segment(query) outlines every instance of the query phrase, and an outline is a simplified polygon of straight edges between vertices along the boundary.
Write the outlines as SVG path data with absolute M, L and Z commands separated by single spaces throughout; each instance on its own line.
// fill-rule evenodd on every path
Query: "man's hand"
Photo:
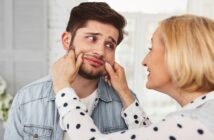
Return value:
M 124 108 L 128 107 L 131 103 L 133 103 L 135 99 L 132 94 L 128 87 L 127 81 L 126 80 L 124 68 L 119 65 L 119 64 L 115 62 L 114 66 L 113 67 L 108 63 L 105 64 L 105 66 L 106 70 L 109 75 L 108 77 L 105 77 L 105 80 L 110 84 L 108 85 L 112 85 L 113 87 L 117 92 L 123 103 Z
M 55 62 L 52 67 L 52 77 L 54 90 L 55 94 L 60 90 L 67 87 L 71 87 L 70 86 L 75 79 L 80 67 L 82 63 L 82 54 L 81 54 L 76 58 L 74 51 L 75 50 L 70 50 L 66 55 Z

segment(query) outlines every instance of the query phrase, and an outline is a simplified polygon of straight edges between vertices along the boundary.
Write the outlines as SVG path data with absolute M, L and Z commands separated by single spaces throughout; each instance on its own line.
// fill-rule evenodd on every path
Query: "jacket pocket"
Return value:
M 24 125 L 24 140 L 51 140 L 52 132 L 53 132 L 53 128 L 48 126 L 35 125 L 31 124 L 26 124 L 28 125 Z

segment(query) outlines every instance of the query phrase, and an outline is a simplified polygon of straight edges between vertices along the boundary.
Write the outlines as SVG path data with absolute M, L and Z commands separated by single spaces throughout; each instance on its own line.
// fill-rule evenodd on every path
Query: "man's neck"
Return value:
M 99 79 L 96 79 L 92 80 L 86 79 L 79 75 L 78 75 L 75 80 L 72 84 L 72 88 L 74 89 L 79 97 L 80 98 L 84 98 L 88 96 L 93 93 L 93 90 L 94 92 L 96 88 L 97 90 L 98 82 Z

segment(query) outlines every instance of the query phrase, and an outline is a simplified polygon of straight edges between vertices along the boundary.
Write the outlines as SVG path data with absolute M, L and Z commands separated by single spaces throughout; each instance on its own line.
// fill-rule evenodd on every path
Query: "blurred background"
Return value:
M 61 43 L 61 33 L 65 30 L 69 17 L 70 9 L 80 3 L 88 0 L 0 0 L 0 120 L 0 140 L 3 139 L 4 127 L 11 101 L 19 89 L 25 85 L 38 79 L 50 73 L 50 68 L 51 64 L 64 54 Z M 151 44 L 150 40 L 153 32 L 159 21 L 172 15 L 177 15 L 187 13 L 202 15 L 214 19 L 214 0 L 128 0 L 92 0 L 95 1 L 105 1 L 114 9 L 121 13 L 127 20 L 127 25 L 125 29 L 128 34 L 125 37 L 122 43 L 118 46 L 116 54 L 116 60 L 125 67 L 127 77 L 130 88 L 136 93 L 141 104 L 153 122 L 159 121 L 162 118 L 168 113 L 180 108 L 177 103 L 165 95 L 145 88 L 147 74 L 146 69 L 142 67 L 141 63 Z

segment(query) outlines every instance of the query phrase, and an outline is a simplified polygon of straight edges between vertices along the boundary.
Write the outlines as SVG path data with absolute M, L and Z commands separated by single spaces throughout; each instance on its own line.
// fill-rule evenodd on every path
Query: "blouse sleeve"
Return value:
M 123 131 L 106 135 L 101 133 L 100 132 L 93 122 L 90 116 L 86 113 L 86 109 L 84 105 L 80 102 L 78 97 L 75 93 L 75 91 L 70 88 L 65 88 L 60 91 L 56 96 L 56 103 L 58 110 L 60 114 L 60 124 L 61 128 L 67 131 L 69 137 L 73 140 L 116 140 L 120 139 L 129 140 L 155 140 L 159 139 L 170 140 L 188 140 L 193 139 L 197 140 L 201 139 L 212 140 L 214 139 L 213 135 L 203 124 L 196 120 L 194 120 L 184 116 L 173 116 L 169 117 L 158 123 L 150 125 L 151 126 L 141 128 Z
M 150 122 L 149 118 L 143 110 L 143 108 L 142 108 L 137 100 L 136 100 L 124 110 L 122 111 L 121 115 L 125 121 L 129 129 L 132 129 L 142 127 L 146 127 L 150 125 L 151 125 L 151 120 Z

